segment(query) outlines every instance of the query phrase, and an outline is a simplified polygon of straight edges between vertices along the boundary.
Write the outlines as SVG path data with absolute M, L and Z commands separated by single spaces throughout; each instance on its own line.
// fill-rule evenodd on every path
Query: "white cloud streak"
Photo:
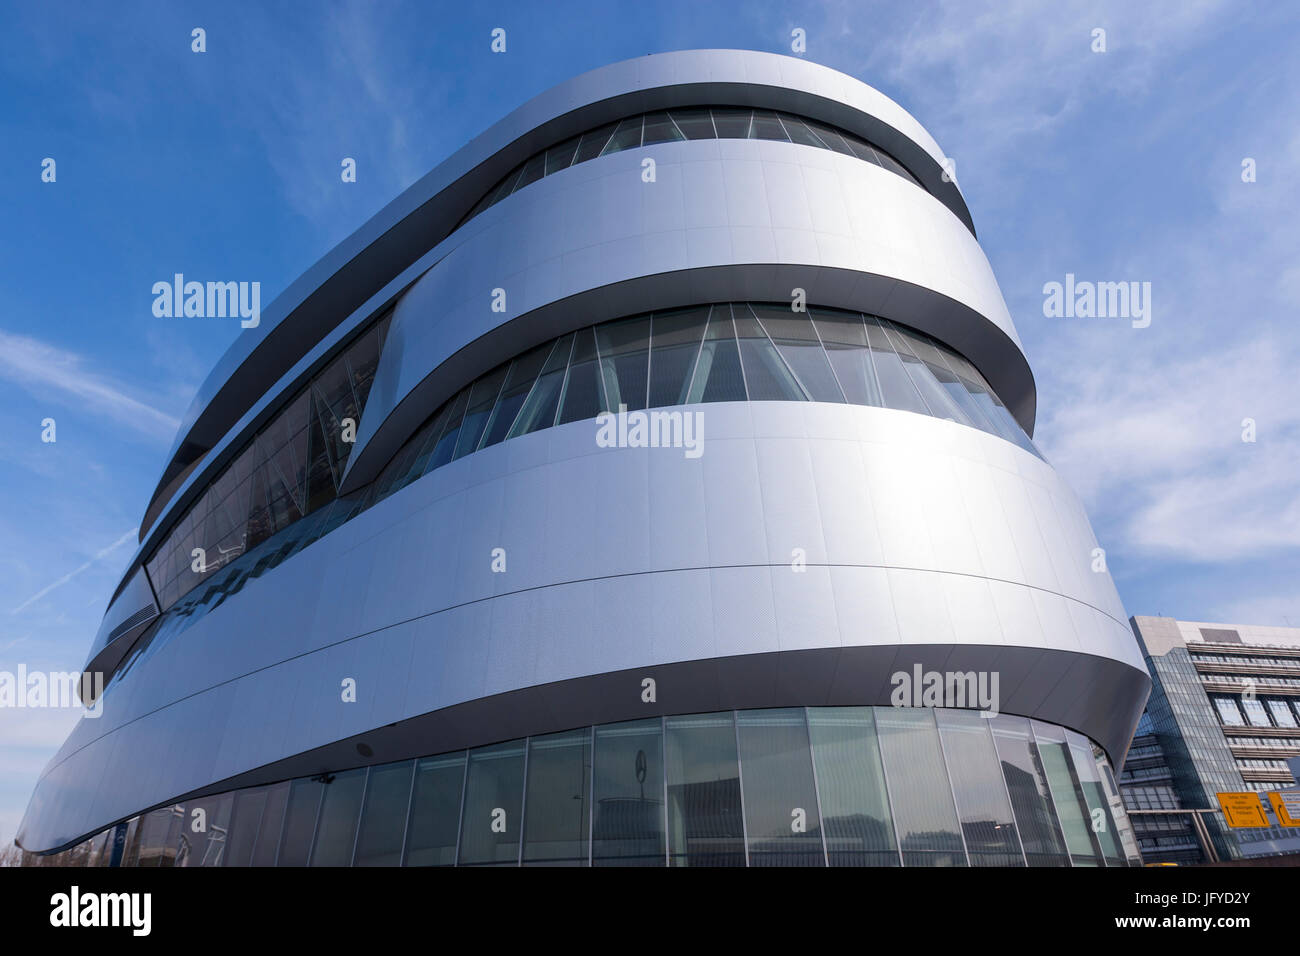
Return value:
M 170 439 L 179 427 L 179 420 L 131 396 L 106 377 L 89 369 L 81 356 L 30 337 L 0 331 L 0 378 L 21 386 L 40 399 L 60 402 L 65 405 L 75 403 L 78 409 L 109 418 L 152 438 Z
M 122 535 L 115 541 L 99 551 L 89 560 L 77 568 L 61 577 L 33 595 L 12 610 L 10 614 L 17 614 L 49 593 L 67 583 L 112 553 L 124 544 L 136 538 L 139 530 L 137 526 Z

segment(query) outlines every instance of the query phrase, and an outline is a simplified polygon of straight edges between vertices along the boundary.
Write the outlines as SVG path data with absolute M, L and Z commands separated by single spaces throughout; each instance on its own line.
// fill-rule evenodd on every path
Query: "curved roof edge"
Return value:
M 407 189 L 301 275 L 264 310 L 259 328 L 243 331 L 203 383 L 184 418 L 139 530 L 142 543 L 180 486 L 252 404 L 326 334 L 400 272 L 449 235 L 474 203 L 514 165 L 556 141 L 625 114 L 665 107 L 727 103 L 783 109 L 846 128 L 892 152 L 973 233 L 973 223 L 957 184 L 943 177 L 943 152 L 920 124 L 898 104 L 865 83 L 829 67 L 785 55 L 743 50 L 693 50 L 650 55 L 604 66 L 572 78 L 536 96 L 488 128 Z

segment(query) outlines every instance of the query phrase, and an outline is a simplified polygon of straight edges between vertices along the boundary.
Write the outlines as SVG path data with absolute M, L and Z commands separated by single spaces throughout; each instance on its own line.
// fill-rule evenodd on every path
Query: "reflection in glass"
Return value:
M 292 782 L 276 866 L 307 866 L 324 787 L 320 779 L 298 779 Z
M 805 714 L 802 708 L 740 711 L 736 715 L 743 780 L 745 821 L 750 866 L 825 866 L 825 859 Z
M 1100 845 L 1107 866 L 1122 866 L 1126 864 L 1116 825 L 1107 802 L 1097 766 L 1092 757 L 1090 745 L 1082 735 L 1067 730 L 1065 734 L 1068 744 L 1071 762 L 1082 787 L 1092 830 Z
M 402 844 L 408 813 L 408 802 L 411 796 L 414 761 L 407 761 L 371 768 L 357 837 L 354 866 L 395 866 L 401 864 Z
M 527 864 L 570 865 L 586 865 L 588 861 L 589 820 L 591 789 L 591 735 L 588 729 L 529 738 L 525 810 L 523 862 Z
M 337 773 L 329 784 L 325 785 L 318 826 L 310 859 L 310 866 L 346 866 L 351 865 L 360 811 L 366 783 L 366 768 Z
M 517 740 L 469 751 L 458 865 L 517 865 L 519 861 L 525 749 L 523 741 Z
M 1021 866 L 1025 864 L 1004 782 L 1001 774 L 988 720 L 973 710 L 942 709 L 935 712 L 969 858 L 972 866 Z
M 878 707 L 875 712 L 882 756 L 905 866 L 965 866 L 967 862 L 932 709 Z
M 828 860 L 831 866 L 899 866 L 900 862 L 876 733 L 873 709 L 869 707 L 813 707 L 807 712 Z
M 746 862 L 735 727 L 732 714 L 728 712 L 685 717 L 668 717 L 665 726 L 665 763 L 667 779 L 669 854 L 670 864 L 676 866 L 744 866 Z
M 421 759 L 417 762 L 408 829 L 405 866 L 448 866 L 456 863 L 456 858 L 466 760 L 464 751 L 451 754 Z
M 645 720 L 597 726 L 595 730 L 595 750 L 593 762 L 594 811 L 592 845 L 593 865 L 665 866 L 664 777 L 662 726 L 659 718 Z
M 1073 866 L 1102 866 L 1100 848 L 1093 833 L 1090 813 L 1082 787 L 1069 758 L 1063 730 L 1035 721 L 1030 721 L 1048 781 L 1051 794 Z
M 1003 714 L 991 720 L 995 744 L 1010 797 L 1028 866 L 1068 866 L 1069 860 L 1048 790 L 1045 773 L 1026 718 Z

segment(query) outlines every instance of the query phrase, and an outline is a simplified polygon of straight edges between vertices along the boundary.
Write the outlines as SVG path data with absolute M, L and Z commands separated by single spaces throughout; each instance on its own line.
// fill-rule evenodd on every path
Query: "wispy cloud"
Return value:
M 107 377 L 87 367 L 86 361 L 77 354 L 27 336 L 0 331 L 0 377 L 21 386 L 41 399 L 55 401 L 65 405 L 74 401 L 79 409 L 104 416 L 151 437 L 169 439 L 174 435 L 180 423 L 177 419 L 130 395 Z
M 99 551 L 90 559 L 75 569 L 59 578 L 24 601 L 9 613 L 17 614 L 54 590 L 67 583 L 105 558 L 127 542 L 135 540 L 139 531 L 138 526 L 121 535 L 116 541 Z

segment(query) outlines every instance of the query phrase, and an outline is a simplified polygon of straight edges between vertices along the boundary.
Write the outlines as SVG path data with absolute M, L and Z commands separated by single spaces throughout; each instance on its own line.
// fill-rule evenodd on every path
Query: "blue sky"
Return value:
M 1190 0 L 1173 3 L 658 2 L 640 3 L 72 4 L 10 5 L 0 16 L 0 671 L 78 669 L 125 562 L 178 423 L 203 377 L 239 333 L 238 321 L 154 318 L 150 286 L 174 273 L 261 281 L 263 304 L 416 179 L 516 105 L 576 73 L 634 56 L 685 48 L 734 47 L 789 53 L 791 29 L 807 31 L 807 58 L 853 75 L 891 96 L 925 125 L 950 157 L 1039 382 L 1038 443 L 1083 498 L 1129 613 L 1300 626 L 1300 330 L 1295 321 L 1300 301 L 1300 13 L 1290 6 Z M 71 712 L 16 710 L 0 716 L 0 842 L 11 840 L 35 778 L 76 718 Z M 1043 283 L 1078 279 L 1151 282 L 1152 323 L 1043 317 Z M 341 157 L 357 159 L 358 182 L 340 182 Z M 493 27 L 507 29 L 507 53 L 488 51 Z M 207 30 L 207 53 L 190 52 L 192 28 Z M 42 158 L 57 160 L 57 182 L 41 183 Z M 40 422 L 56 419 L 57 443 L 42 443 Z M 1256 420 L 1257 442 L 1241 442 L 1242 419 Z M 1241 161 L 1256 160 L 1257 182 L 1242 183 Z M 1096 27 L 1106 29 L 1106 53 L 1090 50 Z

